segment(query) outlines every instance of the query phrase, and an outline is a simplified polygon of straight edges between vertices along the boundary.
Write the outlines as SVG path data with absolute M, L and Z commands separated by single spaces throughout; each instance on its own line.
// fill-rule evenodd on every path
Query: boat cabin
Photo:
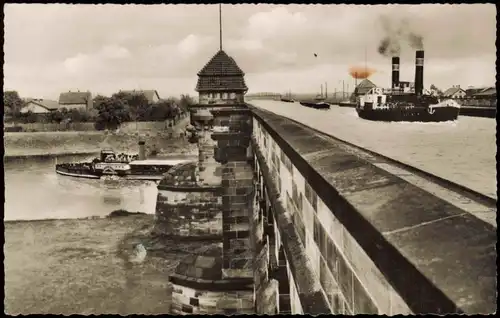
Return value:
M 115 159 L 115 154 L 113 150 L 109 148 L 101 150 L 100 159 L 101 162 L 105 162 L 111 160 L 111 159 Z

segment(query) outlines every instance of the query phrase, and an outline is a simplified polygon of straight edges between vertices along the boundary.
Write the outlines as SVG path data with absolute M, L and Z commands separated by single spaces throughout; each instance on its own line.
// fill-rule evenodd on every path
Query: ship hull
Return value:
M 281 101 L 283 102 L 294 103 L 294 100 L 282 98 Z
M 457 119 L 461 108 L 455 107 L 438 107 L 434 108 L 430 111 L 424 107 L 414 107 L 412 108 L 377 109 L 364 109 L 358 108 L 356 109 L 359 117 L 367 120 L 375 121 L 398 122 L 436 122 L 453 121 Z
M 317 103 L 309 102 L 300 102 L 301 105 L 307 107 L 317 109 L 330 109 L 330 105 L 327 103 L 321 102 Z

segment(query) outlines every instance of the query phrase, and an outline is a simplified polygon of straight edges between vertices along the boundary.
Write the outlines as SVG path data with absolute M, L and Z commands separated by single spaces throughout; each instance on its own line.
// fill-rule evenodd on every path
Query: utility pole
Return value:
M 342 98 L 344 101 L 345 97 L 345 84 L 343 79 L 342 81 L 342 88 L 343 86 L 342 93 L 343 93 Z

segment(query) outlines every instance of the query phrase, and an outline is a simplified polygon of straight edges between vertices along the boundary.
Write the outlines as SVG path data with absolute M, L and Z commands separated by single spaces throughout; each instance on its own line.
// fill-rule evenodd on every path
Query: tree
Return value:
M 3 99 L 4 103 L 4 107 L 9 109 L 9 111 L 13 113 L 18 112 L 19 112 L 22 107 L 24 104 L 24 102 L 20 97 L 17 91 L 5 91 L 4 94 Z
M 443 94 L 443 91 L 433 84 L 431 84 L 430 89 L 432 91 L 437 92 L 435 93 L 439 96 L 443 96 L 444 92 Z
M 20 111 L 23 106 L 24 106 L 24 102 L 20 97 L 17 91 L 5 91 L 4 94 L 3 98 L 4 104 L 4 114 L 12 116 L 14 118 L 19 118 L 20 116 Z
M 112 97 L 96 96 L 94 100 L 94 106 L 98 113 L 96 120 L 96 129 L 100 130 L 107 129 L 117 129 L 120 125 L 122 123 L 130 119 L 129 111 L 128 106 L 121 98 Z
M 139 120 L 149 106 L 149 102 L 146 97 L 142 94 L 137 94 L 125 92 L 120 92 L 113 95 L 112 97 L 121 100 L 127 104 L 130 116 L 130 119 L 135 121 Z
M 182 94 L 178 105 L 180 109 L 181 112 L 184 113 L 188 111 L 190 106 L 195 104 L 195 101 L 191 96 Z
M 56 110 L 49 113 L 48 112 L 47 119 L 51 122 L 58 123 L 59 125 L 64 118 L 64 116 L 60 110 Z

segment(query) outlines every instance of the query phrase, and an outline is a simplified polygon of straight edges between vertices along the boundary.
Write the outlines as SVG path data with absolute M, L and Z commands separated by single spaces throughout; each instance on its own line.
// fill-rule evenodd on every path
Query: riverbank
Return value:
M 102 148 L 109 147 L 118 152 L 134 153 L 138 152 L 138 140 L 143 138 L 146 142 L 146 150 L 148 154 L 156 150 L 159 155 L 164 155 L 173 153 L 184 154 L 188 154 L 193 153 L 195 146 L 189 143 L 185 137 L 184 132 L 190 118 L 184 118 L 179 121 L 177 125 L 166 130 L 164 129 L 130 132 L 79 131 L 57 132 L 30 132 L 4 133 L 4 137 L 5 157 L 23 158 L 21 157 L 56 155 L 98 153 Z
M 154 220 L 154 215 L 139 214 L 114 218 L 29 221 L 17 221 L 5 222 L 5 243 L 4 247 L 5 259 L 5 312 L 10 315 L 23 314 L 123 314 L 168 314 L 170 309 L 171 293 L 168 275 L 173 272 L 181 258 L 191 253 L 200 253 L 213 245 L 202 242 L 181 243 L 152 237 L 150 233 Z M 144 261 L 134 260 L 134 248 L 140 243 L 144 245 L 147 252 Z

